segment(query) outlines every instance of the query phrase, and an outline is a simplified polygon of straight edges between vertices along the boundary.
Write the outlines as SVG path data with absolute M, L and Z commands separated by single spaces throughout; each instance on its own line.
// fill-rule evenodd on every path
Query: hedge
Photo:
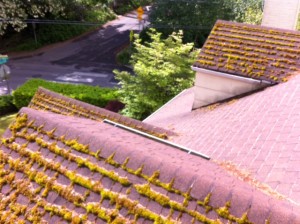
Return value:
M 115 89 L 107 88 L 103 88 L 96 86 L 92 86 L 80 84 L 79 85 L 75 84 L 65 84 L 52 82 L 41 79 L 30 79 L 21 86 L 14 91 L 13 94 L 14 99 L 13 100 L 14 105 L 19 109 L 28 105 L 38 88 L 39 87 L 43 87 L 47 89 L 61 94 L 96 106 L 105 107 L 109 101 L 118 99 L 117 90 Z
M 2 95 L 4 96 L 0 96 L 0 116 L 15 112 L 17 111 L 17 109 L 13 104 L 13 97 L 10 95 Z

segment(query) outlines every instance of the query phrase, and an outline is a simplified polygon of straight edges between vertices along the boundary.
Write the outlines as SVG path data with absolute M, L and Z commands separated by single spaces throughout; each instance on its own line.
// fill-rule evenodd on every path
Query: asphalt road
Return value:
M 117 82 L 114 78 L 113 70 L 115 69 L 131 71 L 127 67 L 118 65 L 115 60 L 117 52 L 129 43 L 129 33 L 131 29 L 138 32 L 141 26 L 136 18 L 136 13 L 132 12 L 124 16 L 119 16 L 116 20 L 109 22 L 96 31 L 79 38 L 50 46 L 38 50 L 34 52 L 30 52 L 19 54 L 9 55 L 10 59 L 7 64 L 11 69 L 11 77 L 9 83 L 12 90 L 16 88 L 27 80 L 33 78 L 41 78 L 57 82 L 70 83 L 80 83 L 92 85 L 97 85 L 107 87 L 113 87 L 117 85 Z M 0 81 L 0 94 L 7 93 L 6 83 Z

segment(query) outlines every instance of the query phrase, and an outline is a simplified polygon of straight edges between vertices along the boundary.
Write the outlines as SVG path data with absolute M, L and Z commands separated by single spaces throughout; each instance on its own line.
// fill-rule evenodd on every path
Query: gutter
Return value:
M 220 77 L 231 79 L 243 82 L 252 83 L 261 84 L 272 85 L 275 83 L 267 81 L 263 80 L 258 80 L 256 79 L 243 77 L 229 74 L 221 72 L 219 72 L 211 70 L 201 68 L 193 66 L 191 66 L 192 70 L 197 72 L 201 72 L 207 74 L 215 76 Z
M 207 160 L 211 160 L 209 159 L 211 158 L 206 155 L 199 152 L 185 147 L 171 142 L 157 137 L 135 129 L 118 123 L 112 121 L 107 119 L 104 119 L 103 122 L 114 126 L 116 127 L 120 127 L 121 128 L 129 131 L 147 138 L 151 139 L 160 143 L 167 144 L 165 145 L 171 146 L 180 150 L 183 151 L 187 152 L 189 154 L 198 156 Z

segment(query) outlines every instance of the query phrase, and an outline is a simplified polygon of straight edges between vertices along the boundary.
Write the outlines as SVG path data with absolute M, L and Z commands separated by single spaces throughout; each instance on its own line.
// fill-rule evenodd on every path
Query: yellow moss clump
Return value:
M 152 190 L 151 189 L 149 184 L 145 184 L 143 185 L 134 185 L 134 186 L 138 193 L 139 193 L 150 198 L 151 199 L 156 201 L 163 206 L 165 206 L 170 205 L 170 201 L 169 197 L 168 197 L 164 195 L 159 193 Z
M 28 117 L 27 114 L 18 114 L 15 120 L 9 127 L 9 128 L 12 132 L 16 132 L 20 130 L 21 129 L 26 126 Z

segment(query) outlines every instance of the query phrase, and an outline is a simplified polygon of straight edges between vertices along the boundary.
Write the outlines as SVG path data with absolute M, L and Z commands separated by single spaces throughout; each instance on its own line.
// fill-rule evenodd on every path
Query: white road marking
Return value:
M 79 72 L 73 72 L 64 75 L 60 75 L 55 79 L 58 80 L 59 80 L 67 82 L 71 81 L 72 82 L 81 82 L 90 83 L 94 82 L 94 79 L 90 77 L 100 78 L 104 78 L 108 77 L 108 74 L 95 73 Z
M 91 83 L 95 80 L 91 78 L 86 78 L 78 76 L 60 76 L 55 79 L 68 82 L 70 81 L 75 82 L 80 82 Z
M 68 75 L 75 75 L 84 76 L 88 76 L 95 77 L 104 78 L 108 77 L 108 74 L 98 73 L 81 72 L 80 72 L 72 72 L 74 73 L 65 74 Z

